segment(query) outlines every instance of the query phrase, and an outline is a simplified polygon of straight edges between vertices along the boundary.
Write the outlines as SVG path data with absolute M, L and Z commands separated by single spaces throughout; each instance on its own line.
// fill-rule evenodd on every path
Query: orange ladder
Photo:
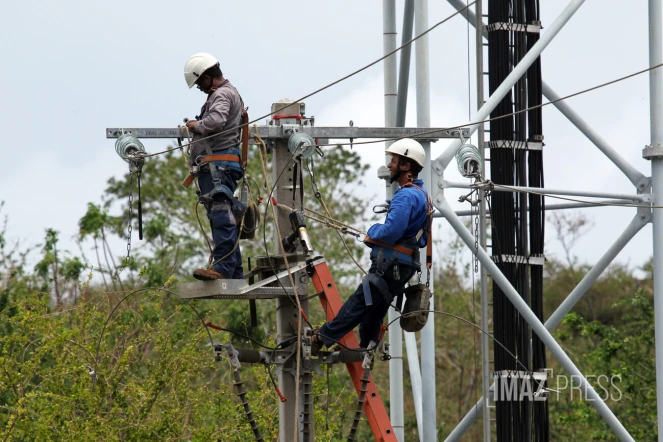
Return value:
M 377 442 L 398 442 L 387 412 L 371 376 L 367 387 L 366 400 L 364 404 L 364 412 Z M 311 277 L 317 292 L 321 293 L 320 298 L 322 305 L 327 317 L 327 321 L 331 321 L 338 313 L 343 303 L 334 282 L 326 261 L 322 258 L 317 258 L 311 263 L 313 270 Z M 353 362 L 346 365 L 358 395 L 361 389 L 364 370 L 361 362 Z M 351 331 L 341 339 L 340 343 L 350 348 L 359 348 L 359 343 L 355 334 Z

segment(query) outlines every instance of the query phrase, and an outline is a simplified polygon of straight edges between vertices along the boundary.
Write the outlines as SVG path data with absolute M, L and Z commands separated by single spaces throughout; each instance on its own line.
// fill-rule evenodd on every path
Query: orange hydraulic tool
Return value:
M 387 412 L 371 376 L 367 389 L 366 398 L 364 405 L 364 411 L 375 438 L 379 442 L 398 442 Z M 310 276 L 318 293 L 322 293 L 320 299 L 328 321 L 332 320 L 337 314 L 343 304 L 326 262 L 323 258 L 314 258 L 311 263 L 313 270 Z M 346 365 L 356 390 L 359 396 L 362 385 L 362 379 L 364 372 L 361 362 L 353 362 Z M 353 331 L 351 331 L 338 342 L 350 348 L 359 348 L 359 343 Z

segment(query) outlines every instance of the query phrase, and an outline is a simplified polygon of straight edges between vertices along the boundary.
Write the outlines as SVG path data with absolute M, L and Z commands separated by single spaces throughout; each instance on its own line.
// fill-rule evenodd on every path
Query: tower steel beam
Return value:
M 658 431 L 658 442 L 663 442 L 663 239 L 663 209 L 653 209 L 653 266 L 654 288 L 655 338 L 657 401 Z M 652 191 L 654 195 L 654 206 L 663 206 L 663 69 L 659 68 L 651 71 L 649 75 L 650 85 L 650 122 L 651 144 L 642 151 L 644 158 L 651 160 L 652 176 Z M 649 62 L 651 67 L 663 63 L 663 31 L 661 27 L 663 23 L 663 0 L 649 0 Z
M 435 350 L 435 314 L 430 312 L 430 318 L 420 333 L 421 345 L 421 375 L 431 387 L 422 390 L 423 442 L 436 442 L 437 438 Z M 416 87 L 417 127 L 424 128 L 430 126 L 430 89 L 429 66 L 429 51 L 428 34 L 415 41 L 416 65 Z M 428 0 L 415 0 L 415 33 L 421 36 L 428 28 Z M 430 140 L 421 140 L 426 155 L 424 166 L 421 175 L 425 187 L 431 190 L 431 157 Z M 428 278 L 428 272 L 427 268 L 422 268 L 422 278 Z M 434 310 L 434 295 L 430 300 L 430 310 Z M 430 284 L 431 293 L 434 293 L 432 278 Z
M 641 209 L 624 231 L 584 277 L 544 324 L 546 329 L 552 332 L 559 324 L 563 318 L 577 303 L 591 287 L 617 256 L 630 241 L 650 220 L 652 217 Z M 461 421 L 451 433 L 446 438 L 446 442 L 458 441 L 461 437 L 477 419 L 477 413 L 486 403 L 484 395 L 467 413 Z
M 634 440 L 597 393 L 539 319 L 535 315 L 516 290 L 483 249 L 479 248 L 478 257 L 489 273 L 524 319 L 543 342 L 551 353 L 560 363 L 573 380 L 581 389 L 591 403 L 616 434 L 621 441 L 634 441 Z M 455 214 L 453 210 L 445 198 L 441 197 L 435 204 L 437 208 L 448 221 L 452 227 L 470 249 L 474 246 L 474 239 L 461 220 Z
M 483 107 L 485 96 L 483 28 L 482 24 L 483 8 L 483 0 L 477 0 L 475 7 L 476 14 L 473 21 L 468 15 L 467 18 L 475 28 L 476 84 L 476 109 Z M 489 327 L 489 303 L 488 278 L 484 266 L 480 263 L 479 268 L 481 315 L 481 329 L 488 331 Z M 490 373 L 490 363 L 491 359 L 489 335 L 482 333 L 481 338 L 482 372 L 482 389 L 484 397 L 488 397 L 491 382 Z M 487 243 L 486 203 L 485 192 L 480 189 L 479 194 L 480 201 L 479 206 L 479 246 L 485 250 Z M 491 442 L 492 423 L 489 404 L 486 400 L 481 406 L 484 442 Z M 481 124 L 477 132 L 477 144 L 481 157 L 481 169 L 486 171 L 485 125 Z M 464 8 L 463 12 L 472 13 L 470 8 Z
M 620 169 L 639 191 L 646 190 L 649 180 L 630 163 L 619 154 L 618 150 L 612 146 L 596 131 L 565 101 L 556 101 L 553 105 L 582 133 Z M 482 20 L 477 18 L 477 15 L 469 9 L 465 9 L 465 4 L 460 0 L 449 0 L 447 1 L 477 29 L 485 39 L 488 33 L 485 29 L 485 25 Z M 560 96 L 544 80 L 542 83 L 543 93 L 549 101 L 559 100 Z
M 583 4 L 586 0 L 572 0 L 550 26 L 546 32 L 542 34 L 540 39 L 528 52 L 499 87 L 479 110 L 475 118 L 476 123 L 472 123 L 469 128 L 470 135 L 475 133 L 481 123 L 479 123 L 489 118 L 490 114 L 517 82 L 527 71 L 532 64 L 541 54 L 547 46 Z M 433 168 L 440 175 L 449 164 L 462 144 L 460 140 L 455 140 L 435 161 Z M 442 199 L 442 192 L 438 193 Z M 439 184 L 435 182 L 432 184 Z
M 389 362 L 390 410 L 390 417 L 394 432 L 399 442 L 404 442 L 403 358 L 402 341 L 403 335 L 399 321 L 390 322 L 396 317 L 396 312 L 389 308 L 388 319 L 391 324 L 389 328 L 389 343 L 392 357 Z M 383 64 L 384 84 L 385 127 L 393 127 L 397 117 L 397 101 L 396 55 L 394 54 L 385 59 Z M 383 50 L 386 55 L 396 49 L 396 9 L 395 0 L 383 0 Z M 378 174 L 385 178 L 386 199 L 391 199 L 393 192 L 393 188 L 388 179 L 389 171 L 382 167 Z M 385 142 L 385 149 L 390 146 L 393 142 Z M 389 157 L 385 155 L 385 162 L 389 161 Z M 403 49 L 410 49 L 410 45 Z

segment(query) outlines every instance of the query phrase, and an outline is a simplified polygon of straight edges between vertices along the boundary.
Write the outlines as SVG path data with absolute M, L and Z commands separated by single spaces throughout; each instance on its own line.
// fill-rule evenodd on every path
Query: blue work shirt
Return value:
M 427 221 L 428 199 L 428 195 L 426 191 L 423 187 L 423 181 L 419 179 L 414 179 L 413 184 L 419 187 L 423 193 L 414 187 L 401 187 L 394 195 L 391 201 L 387 215 L 384 224 L 375 224 L 370 227 L 367 233 L 370 238 L 389 244 L 394 245 L 401 241 L 415 237 L 424 226 Z M 422 235 L 418 242 L 418 247 L 422 248 L 427 245 L 427 235 Z

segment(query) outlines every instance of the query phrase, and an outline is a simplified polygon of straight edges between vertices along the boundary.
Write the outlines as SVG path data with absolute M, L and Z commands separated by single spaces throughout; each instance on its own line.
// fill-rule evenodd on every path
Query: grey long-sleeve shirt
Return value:
M 191 149 L 191 160 L 194 164 L 197 157 L 207 155 L 206 145 L 214 152 L 236 146 L 240 140 L 240 129 L 233 130 L 223 134 L 201 141 L 195 141 L 240 125 L 243 106 L 241 98 L 237 90 L 227 79 L 221 86 L 209 96 L 201 109 L 200 117 L 194 128 L 193 142 Z

